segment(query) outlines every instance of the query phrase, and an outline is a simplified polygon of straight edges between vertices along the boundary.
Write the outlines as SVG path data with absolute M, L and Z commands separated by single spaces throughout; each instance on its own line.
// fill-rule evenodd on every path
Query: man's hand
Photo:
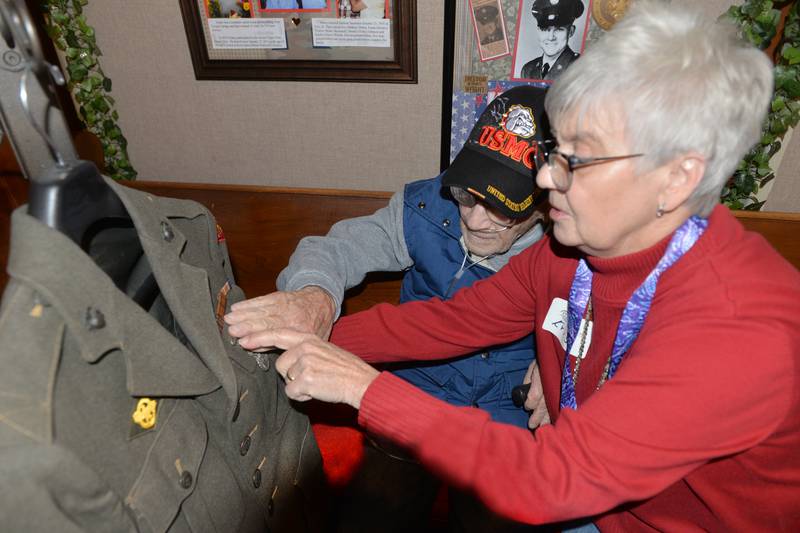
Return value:
M 239 344 L 250 351 L 267 347 L 253 342 L 252 337 L 256 333 L 279 328 L 288 328 L 315 335 L 326 341 L 331 331 L 335 314 L 334 300 L 323 288 L 310 286 L 297 291 L 280 291 L 236 303 L 231 308 L 231 312 L 223 317 L 228 326 L 228 331 L 231 336 L 239 338 Z
M 534 429 L 542 425 L 549 424 L 550 420 L 549 414 L 545 403 L 539 370 L 536 360 L 534 360 L 526 373 L 523 383 L 532 383 L 524 405 L 525 409 L 531 412 L 529 419 L 528 426 L 530 429 Z
M 255 334 L 256 341 L 262 345 L 286 350 L 283 354 L 276 359 L 275 368 L 286 381 L 286 393 L 289 398 L 300 401 L 312 399 L 334 403 L 346 403 L 358 409 L 368 387 L 378 375 L 378 371 L 356 356 L 311 334 L 303 333 L 288 329 L 275 329 Z

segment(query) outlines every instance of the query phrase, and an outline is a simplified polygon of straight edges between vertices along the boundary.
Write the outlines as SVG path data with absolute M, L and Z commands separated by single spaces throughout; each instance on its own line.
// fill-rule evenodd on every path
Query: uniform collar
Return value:
M 81 357 L 88 363 L 94 363 L 112 350 L 121 349 L 126 359 L 128 392 L 134 396 L 194 396 L 208 393 L 219 388 L 220 381 L 202 362 L 150 316 L 119 290 L 102 270 L 70 239 L 27 214 L 27 206 L 21 206 L 12 214 L 12 230 L 8 269 L 10 276 L 33 288 L 47 304 L 54 306 L 63 318 L 80 351 Z M 119 193 L 133 219 L 142 241 L 151 240 L 161 226 L 156 217 L 140 210 L 142 202 L 148 202 L 146 198 L 130 201 L 124 193 Z M 169 244 L 179 253 L 186 241 L 177 231 Z M 122 187 L 112 183 L 114 190 Z
M 180 219 L 189 220 L 203 217 L 202 221 L 197 222 L 196 227 L 201 229 L 204 222 L 207 226 L 204 233 L 198 228 L 198 233 L 206 237 L 209 251 L 218 246 L 216 228 L 206 210 L 198 203 L 155 196 L 128 188 L 106 178 L 125 205 L 135 224 L 141 243 L 162 293 L 171 311 L 207 368 L 216 376 L 226 393 L 231 414 L 238 402 L 238 392 L 235 374 L 213 314 L 214 305 L 211 299 L 210 286 L 207 271 L 191 264 L 187 260 L 186 239 L 176 224 Z M 204 264 L 214 260 L 213 251 L 210 258 L 207 252 L 203 259 L 195 260 Z M 254 360 L 248 360 L 249 364 L 255 366 Z

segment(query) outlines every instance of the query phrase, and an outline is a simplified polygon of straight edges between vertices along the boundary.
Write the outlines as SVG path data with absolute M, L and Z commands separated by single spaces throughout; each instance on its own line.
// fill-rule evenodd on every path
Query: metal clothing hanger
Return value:
M 54 229 L 63 233 L 79 245 L 85 247 L 94 227 L 99 223 L 111 219 L 131 219 L 119 198 L 103 178 L 93 163 L 78 159 L 65 118 L 58 105 L 54 85 L 64 85 L 64 78 L 57 66 L 48 63 L 44 58 L 31 17 L 23 0 L 0 0 L 0 119 L 25 177 L 30 181 L 28 213 Z

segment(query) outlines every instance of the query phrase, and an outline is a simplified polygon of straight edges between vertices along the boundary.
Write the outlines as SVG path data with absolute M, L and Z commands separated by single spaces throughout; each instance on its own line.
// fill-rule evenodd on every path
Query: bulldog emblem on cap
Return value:
M 532 110 L 527 107 L 519 105 L 512 105 L 505 115 L 502 126 L 509 132 L 523 138 L 530 138 L 536 133 L 536 127 Z

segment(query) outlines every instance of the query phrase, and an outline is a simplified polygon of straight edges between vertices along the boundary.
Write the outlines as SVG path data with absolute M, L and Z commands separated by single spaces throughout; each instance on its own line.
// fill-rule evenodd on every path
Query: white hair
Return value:
M 766 54 L 741 40 L 732 24 L 708 19 L 691 3 L 660 0 L 638 0 L 632 4 L 628 14 L 562 74 L 548 91 L 545 106 L 551 122 L 557 126 L 567 113 L 582 112 L 611 103 L 620 107 L 626 116 L 626 136 L 633 152 L 646 154 L 645 163 L 656 167 L 682 154 L 697 152 L 706 158 L 705 174 L 689 200 L 696 213 L 706 217 L 718 202 L 722 188 L 748 150 L 760 139 L 762 126 L 772 96 L 773 82 L 772 64 Z

